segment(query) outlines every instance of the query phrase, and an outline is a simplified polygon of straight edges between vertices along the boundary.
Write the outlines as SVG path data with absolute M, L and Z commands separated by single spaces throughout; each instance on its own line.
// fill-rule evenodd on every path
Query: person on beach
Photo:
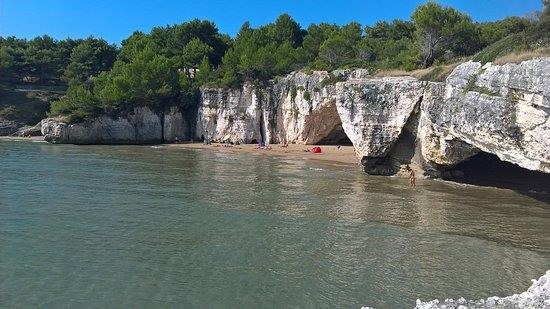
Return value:
M 407 164 L 406 169 L 409 173 L 409 183 L 410 187 L 414 188 L 416 185 L 416 181 L 415 174 L 411 167 L 408 165 Z

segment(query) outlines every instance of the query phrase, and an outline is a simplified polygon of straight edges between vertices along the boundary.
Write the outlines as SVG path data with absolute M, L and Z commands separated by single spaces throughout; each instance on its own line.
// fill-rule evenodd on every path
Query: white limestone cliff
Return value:
M 96 117 L 80 123 L 70 124 L 60 119 L 54 119 L 50 118 L 42 120 L 41 130 L 45 140 L 52 143 L 93 144 L 142 144 L 166 142 L 174 142 L 176 139 L 181 140 L 187 139 L 188 135 L 188 125 L 179 111 L 173 110 L 166 114 L 158 114 L 146 107 L 137 107 L 130 113 L 124 116 L 115 117 L 105 116 Z
M 530 170 L 550 173 L 550 58 L 540 58 L 516 64 L 497 65 L 468 62 L 457 67 L 444 83 L 423 82 L 411 77 L 373 77 L 365 70 L 295 72 L 262 85 L 247 83 L 238 89 L 202 88 L 192 136 L 186 134 L 189 126 L 183 114 L 174 109 L 167 113 L 158 114 L 146 108 L 136 108 L 131 114 L 116 118 L 103 116 L 75 124 L 68 124 L 52 119 L 43 120 L 42 129 L 46 140 L 56 143 L 104 144 L 170 142 L 192 138 L 205 138 L 217 142 L 250 143 L 265 142 L 269 143 L 330 144 L 352 143 L 367 172 L 378 174 L 395 174 L 403 164 L 413 163 L 423 171 L 451 167 L 466 160 L 481 151 L 498 156 L 503 161 L 509 162 Z

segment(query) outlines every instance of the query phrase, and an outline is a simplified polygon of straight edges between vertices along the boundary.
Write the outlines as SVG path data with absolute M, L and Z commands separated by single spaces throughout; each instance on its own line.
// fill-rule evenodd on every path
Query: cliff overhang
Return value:
M 158 115 L 143 107 L 125 118 L 99 117 L 84 123 L 69 125 L 50 119 L 42 121 L 42 129 L 47 141 L 61 143 L 127 143 L 170 142 L 176 139 L 207 139 L 212 141 L 236 143 L 253 143 L 342 144 L 349 143 L 354 146 L 358 158 L 367 173 L 382 175 L 402 174 L 407 164 L 426 177 L 460 176 L 459 164 L 480 153 L 485 153 L 528 170 L 550 175 L 550 58 L 539 58 L 517 64 L 496 65 L 467 62 L 457 67 L 443 83 L 421 81 L 412 77 L 373 77 L 365 70 L 353 70 L 295 72 L 260 86 L 248 83 L 237 89 L 203 88 L 195 123 L 186 123 L 179 112 Z M 191 134 L 183 134 L 184 128 L 191 129 Z

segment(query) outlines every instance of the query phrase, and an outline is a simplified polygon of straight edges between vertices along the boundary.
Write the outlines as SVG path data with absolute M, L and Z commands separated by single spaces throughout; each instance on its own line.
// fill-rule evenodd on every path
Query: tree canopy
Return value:
M 88 38 L 75 46 L 70 54 L 70 61 L 64 71 L 63 76 L 65 80 L 77 80 L 81 82 L 85 82 L 90 78 L 110 69 L 114 62 L 118 51 L 114 45 L 110 45 L 105 41 L 101 39 Z
M 148 34 L 136 32 L 122 42 L 122 46 L 117 56 L 115 48 L 102 41 L 86 40 L 81 42 L 72 50 L 70 63 L 65 71 L 64 76 L 70 85 L 66 96 L 52 104 L 51 115 L 67 115 L 75 120 L 102 113 L 110 113 L 128 110 L 136 106 L 149 106 L 156 109 L 162 109 L 168 106 L 179 106 L 184 109 L 196 102 L 200 85 L 207 81 L 211 68 L 210 63 L 219 64 L 231 41 L 227 36 L 221 35 L 211 22 L 195 20 L 179 25 L 155 28 Z M 189 74 L 198 70 L 197 74 Z
M 445 51 L 456 52 L 461 55 L 471 53 L 479 49 L 479 39 L 477 39 L 477 30 L 470 17 L 450 7 L 443 7 L 437 3 L 433 2 L 430 2 L 417 8 L 413 13 L 412 18 L 416 27 L 416 33 L 422 58 L 422 67 L 425 68 L 433 64 L 436 58 L 441 57 Z

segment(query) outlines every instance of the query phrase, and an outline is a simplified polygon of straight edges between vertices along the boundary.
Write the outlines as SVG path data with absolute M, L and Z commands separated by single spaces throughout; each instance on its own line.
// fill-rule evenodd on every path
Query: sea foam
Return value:
M 416 309 L 434 309 L 443 308 L 447 309 L 476 308 L 533 308 L 550 309 L 550 269 L 546 273 L 537 280 L 533 280 L 533 283 L 526 292 L 505 297 L 490 297 L 486 299 L 474 300 L 467 300 L 463 298 L 460 298 L 456 300 L 448 299 L 442 302 L 435 300 L 424 302 L 417 300 L 416 305 Z

